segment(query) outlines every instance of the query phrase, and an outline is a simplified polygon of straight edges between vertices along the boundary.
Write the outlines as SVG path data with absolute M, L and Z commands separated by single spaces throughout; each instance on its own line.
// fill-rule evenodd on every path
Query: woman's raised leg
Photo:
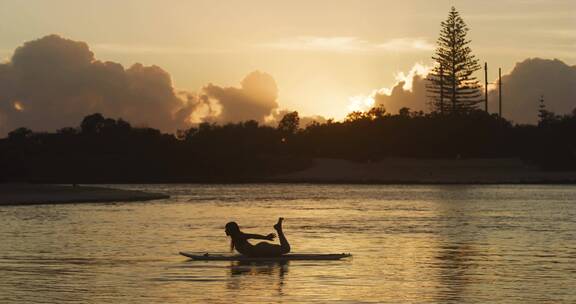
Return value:
M 282 223 L 284 219 L 281 216 L 278 220 L 277 224 L 273 225 L 274 228 L 277 232 L 280 243 L 281 251 L 282 254 L 286 254 L 290 252 L 290 246 L 283 232 L 282 227 Z

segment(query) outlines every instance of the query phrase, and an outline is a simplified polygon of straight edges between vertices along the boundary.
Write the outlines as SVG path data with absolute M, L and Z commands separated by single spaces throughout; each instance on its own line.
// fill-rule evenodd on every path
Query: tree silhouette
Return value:
M 411 113 L 410 110 L 410 108 L 406 107 L 402 107 L 399 111 L 399 116 L 404 117 L 409 117 Z
M 286 135 L 293 134 L 298 130 L 299 126 L 299 116 L 297 111 L 296 111 L 285 114 L 281 120 L 278 125 L 278 130 L 282 133 Z
M 437 63 L 428 77 L 427 91 L 432 100 L 431 104 L 434 111 L 442 113 L 459 113 L 468 112 L 475 109 L 477 105 L 481 100 L 480 86 L 477 79 L 472 74 L 481 68 L 477 60 L 468 45 L 472 42 L 465 37 L 469 29 L 454 7 L 452 8 L 447 19 L 441 23 L 441 27 L 440 36 L 437 42 L 438 45 L 433 58 Z
M 355 111 L 348 113 L 348 114 L 345 120 L 347 122 L 352 122 L 364 120 L 368 120 L 369 121 L 381 118 L 385 116 L 386 112 L 385 108 L 381 105 L 380 106 L 374 107 L 373 107 L 369 110 L 364 112 L 360 111 Z
M 10 132 L 8 138 L 0 139 L 0 181 L 17 181 L 67 183 L 162 182 L 233 182 L 268 181 L 268 177 L 304 169 L 314 165 L 313 158 L 337 158 L 364 162 L 393 157 L 412 158 L 453 158 L 457 155 L 463 158 L 519 158 L 551 170 L 576 170 L 576 143 L 573 139 L 576 131 L 576 115 L 557 115 L 544 109 L 544 122 L 538 127 L 531 125 L 514 125 L 504 119 L 481 110 L 466 112 L 459 115 L 442 116 L 435 113 L 414 112 L 405 107 L 397 114 L 386 113 L 383 107 L 376 107 L 368 111 L 353 113 L 343 122 L 329 120 L 325 123 L 315 123 L 297 131 L 297 114 L 293 112 L 287 115 L 281 127 L 275 128 L 252 121 L 225 124 L 203 123 L 182 132 L 178 138 L 171 134 L 164 134 L 155 129 L 132 127 L 125 120 L 108 118 L 98 114 L 89 115 L 82 122 L 82 128 L 62 128 L 57 133 L 35 132 L 24 127 Z
M 105 120 L 105 119 L 102 114 L 98 113 L 93 114 L 85 117 L 81 123 L 81 130 L 83 134 L 95 134 L 99 133 Z
M 546 105 L 544 100 L 544 96 L 541 96 L 539 102 L 538 119 L 539 117 L 538 125 L 541 126 L 549 125 L 559 119 L 555 113 L 550 111 L 546 109 Z
M 546 119 L 548 115 L 548 110 L 547 112 L 546 107 L 543 96 L 541 96 L 539 102 L 539 108 L 538 112 L 539 124 L 540 124 Z
M 33 131 L 27 128 L 23 127 L 22 127 L 9 132 L 8 137 L 8 139 L 13 140 L 25 140 L 29 138 L 33 135 Z

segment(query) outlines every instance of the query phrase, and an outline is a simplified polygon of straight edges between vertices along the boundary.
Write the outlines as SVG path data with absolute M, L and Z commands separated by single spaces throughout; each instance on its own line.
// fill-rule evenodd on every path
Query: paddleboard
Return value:
M 302 260 L 338 260 L 353 256 L 350 254 L 344 254 L 346 253 L 338 254 L 288 254 L 276 257 L 251 257 L 240 255 L 211 254 L 208 253 L 202 254 L 186 252 L 180 252 L 180 254 L 193 260 L 212 261 L 279 261 Z

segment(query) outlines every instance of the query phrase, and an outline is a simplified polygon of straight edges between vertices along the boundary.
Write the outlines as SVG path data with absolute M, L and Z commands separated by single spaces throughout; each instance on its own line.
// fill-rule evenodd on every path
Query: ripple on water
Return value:
M 485 303 L 489 302 L 532 303 L 546 302 L 563 303 L 576 302 L 576 246 L 573 241 L 576 237 L 576 205 L 571 201 L 576 195 L 576 186 L 382 186 L 358 185 L 283 185 L 120 185 L 120 187 L 169 193 L 173 198 L 159 202 L 15 207 L 0 207 L 0 303 L 252 303 L 302 303 L 306 302 L 375 303 L 417 302 L 422 303 Z M 353 252 L 353 258 L 341 261 L 294 261 L 284 263 L 191 262 L 177 255 L 178 251 L 227 252 L 229 243 L 223 232 L 223 224 L 233 219 L 249 232 L 269 233 L 278 216 L 286 216 L 285 231 L 295 252 Z

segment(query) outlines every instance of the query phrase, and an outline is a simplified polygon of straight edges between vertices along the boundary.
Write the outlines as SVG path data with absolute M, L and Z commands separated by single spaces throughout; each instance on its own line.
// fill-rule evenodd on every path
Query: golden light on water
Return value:
M 85 204 L 3 208 L 3 223 L 0 227 L 2 260 L 0 290 L 18 300 L 6 303 L 29 303 L 41 298 L 50 303 L 69 302 L 76 299 L 97 299 L 94 303 L 113 302 L 124 303 L 136 298 L 139 302 L 196 303 L 227 302 L 240 303 L 307 303 L 311 302 L 380 303 L 456 303 L 467 302 L 490 303 L 491 299 L 519 299 L 527 303 L 539 303 L 544 297 L 552 303 L 574 302 L 573 283 L 573 248 L 565 244 L 576 227 L 570 215 L 575 211 L 571 198 L 576 194 L 574 187 L 550 186 L 502 185 L 473 187 L 466 185 L 439 186 L 331 185 L 183 185 L 121 186 L 155 192 L 164 191 L 175 196 L 159 203 L 139 204 L 118 203 L 113 205 Z M 223 226 L 227 221 L 235 220 L 246 233 L 269 233 L 279 214 L 286 216 L 285 231 L 294 253 L 329 253 L 352 252 L 353 258 L 339 261 L 293 261 L 285 263 L 194 262 L 177 255 L 178 251 L 228 253 L 229 245 Z M 55 272 L 65 273 L 53 282 Z M 37 288 L 52 283 L 54 288 Z M 15 275 L 17 269 L 27 270 Z

